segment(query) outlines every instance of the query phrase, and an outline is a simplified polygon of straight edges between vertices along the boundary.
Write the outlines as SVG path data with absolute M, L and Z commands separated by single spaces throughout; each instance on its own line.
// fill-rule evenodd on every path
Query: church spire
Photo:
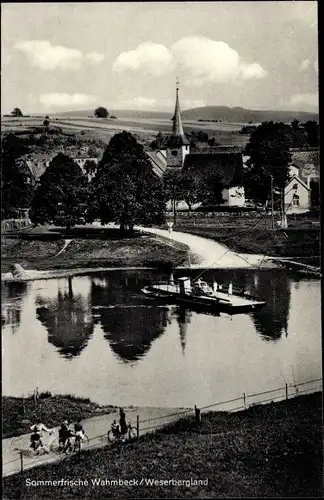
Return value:
M 168 142 L 178 146 L 186 145 L 190 144 L 187 138 L 184 133 L 181 113 L 179 99 L 179 81 L 177 77 L 176 84 L 176 95 L 175 112 L 173 118 L 172 136 L 170 137 Z

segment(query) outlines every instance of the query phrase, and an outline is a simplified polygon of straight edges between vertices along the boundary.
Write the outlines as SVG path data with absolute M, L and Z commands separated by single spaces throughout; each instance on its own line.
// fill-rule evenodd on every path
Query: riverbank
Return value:
M 286 257 L 296 261 L 315 266 L 320 266 L 320 227 L 289 227 L 284 230 L 272 229 L 265 227 L 253 227 L 253 222 L 248 226 L 233 225 L 223 226 L 207 222 L 198 224 L 183 221 L 179 221 L 174 227 L 175 230 L 207 238 L 227 246 L 231 251 L 249 254 L 263 254 L 267 256 L 282 257 Z
M 2 437 L 7 438 L 29 433 L 31 424 L 36 423 L 38 420 L 43 422 L 49 427 L 54 427 L 60 425 L 63 420 L 74 421 L 78 418 L 85 419 L 97 415 L 106 414 L 115 411 L 115 406 L 101 406 L 92 402 L 87 398 L 81 398 L 70 395 L 51 395 L 51 393 L 46 392 L 39 395 L 38 403 L 35 403 L 34 397 L 21 398 L 5 396 L 2 397 Z
M 37 271 L 50 270 L 59 270 L 79 268 L 113 268 L 120 267 L 124 268 L 131 267 L 154 267 L 166 265 L 177 267 L 189 265 L 189 250 L 187 246 L 178 242 L 169 241 L 149 235 L 138 233 L 132 238 L 117 238 L 109 239 L 109 232 L 106 239 L 93 237 L 71 239 L 65 249 L 61 252 L 65 244 L 63 239 L 54 240 L 26 239 L 14 238 L 9 235 L 2 238 L 2 245 L 1 272 L 6 273 L 10 271 L 13 264 L 18 263 L 25 269 L 32 269 Z
M 252 407 L 246 411 L 234 413 L 210 412 L 202 415 L 202 423 L 198 426 L 192 417 L 180 420 L 153 434 L 144 435 L 136 442 L 123 445 L 82 452 L 79 462 L 77 457 L 24 472 L 3 480 L 3 499 L 34 498 L 90 498 L 94 499 L 111 498 L 153 498 L 282 497 L 322 497 L 322 397 L 321 392 L 277 403 Z M 81 482 L 80 486 L 46 486 L 43 481 L 62 479 Z M 125 484 L 129 479 L 138 480 L 135 484 Z M 118 480 L 112 487 L 106 480 Z

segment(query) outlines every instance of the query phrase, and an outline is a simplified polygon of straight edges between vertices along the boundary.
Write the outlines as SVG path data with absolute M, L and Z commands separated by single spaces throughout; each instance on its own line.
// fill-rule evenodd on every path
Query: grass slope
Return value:
M 78 418 L 84 419 L 93 416 L 113 411 L 113 406 L 102 407 L 95 403 L 93 403 L 87 398 L 81 398 L 69 395 L 59 395 L 53 396 L 49 393 L 41 393 L 39 402 L 36 406 L 32 396 L 23 399 L 21 398 L 5 396 L 2 397 L 2 437 L 5 438 L 16 436 L 30 432 L 30 425 L 40 420 L 50 427 L 59 426 L 63 420 L 74 421 Z
M 3 479 L 4 499 L 33 498 L 51 499 L 56 498 L 90 498 L 94 499 L 113 498 L 188 498 L 281 497 L 313 497 L 322 495 L 322 395 L 318 393 L 270 405 L 253 407 L 246 411 L 230 414 L 214 412 L 202 415 L 202 425 L 197 427 L 193 419 L 182 420 L 155 434 L 143 436 L 138 442 L 82 453 L 79 462 L 76 456 L 70 460 L 30 470 L 22 474 Z M 26 486 L 26 478 L 33 481 L 68 479 L 73 480 L 88 480 L 88 486 Z M 92 485 L 92 480 L 129 480 L 133 478 L 140 482 L 135 486 Z M 146 479 L 181 481 L 185 484 L 147 485 Z M 204 481 L 208 484 L 185 486 L 189 479 Z
M 187 263 L 188 250 L 187 246 L 180 243 L 168 241 L 150 236 L 138 236 L 131 238 L 109 239 L 109 233 L 98 238 L 90 233 L 86 238 L 75 237 L 66 250 L 56 257 L 54 256 L 63 248 L 64 240 L 52 241 L 26 240 L 14 239 L 9 237 L 2 237 L 2 272 L 9 272 L 12 264 L 18 263 L 27 269 L 43 270 L 54 269 L 109 267 L 155 267 L 162 264 L 183 265 Z

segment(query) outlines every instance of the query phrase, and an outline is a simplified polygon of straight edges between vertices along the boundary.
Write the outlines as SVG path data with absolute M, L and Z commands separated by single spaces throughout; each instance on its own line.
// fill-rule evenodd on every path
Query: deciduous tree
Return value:
M 50 164 L 42 175 L 32 203 L 32 207 L 30 215 L 32 222 L 42 224 L 50 222 L 59 225 L 64 225 L 68 231 L 71 226 L 81 222 L 86 215 L 87 210 L 88 192 L 88 184 L 87 177 L 82 171 L 80 167 L 69 157 L 60 152 L 58 155 L 53 158 Z
M 26 164 L 21 158 L 28 152 L 28 148 L 22 140 L 13 134 L 3 135 L 1 146 L 1 189 L 2 199 L 1 208 L 2 218 L 8 218 L 15 217 L 17 209 L 24 209 L 29 208 L 34 191 L 30 173 Z
M 107 118 L 109 115 L 108 111 L 105 107 L 99 106 L 101 107 L 96 108 L 94 112 L 94 115 L 98 118 Z
M 23 117 L 23 114 L 20 108 L 16 107 L 11 113 L 12 116 L 17 117 Z
M 154 174 L 149 160 L 143 148 L 130 133 L 124 131 L 112 137 L 103 155 L 92 183 L 92 191 L 93 207 L 89 216 L 89 220 L 100 219 L 102 223 L 114 222 L 120 225 L 121 230 L 128 229 L 132 231 L 135 224 L 151 225 L 163 223 L 165 219 L 165 194 L 160 179 Z
M 291 128 L 283 123 L 275 123 L 271 121 L 263 123 L 257 127 L 255 131 L 251 134 L 250 139 L 245 148 L 245 154 L 251 157 L 246 161 L 247 168 L 244 181 L 246 196 L 264 204 L 270 198 L 271 190 L 271 177 L 272 175 L 274 187 L 279 189 L 283 194 L 284 187 L 289 178 L 289 165 L 291 161 L 291 153 L 289 148 L 291 147 Z

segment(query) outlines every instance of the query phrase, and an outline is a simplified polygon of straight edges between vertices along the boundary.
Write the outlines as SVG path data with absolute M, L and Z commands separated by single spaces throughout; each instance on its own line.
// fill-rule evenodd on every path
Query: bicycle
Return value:
M 68 437 L 68 438 L 62 450 L 62 453 L 70 454 L 73 453 L 80 451 L 83 440 L 81 436 L 81 435 L 78 434 L 73 436 Z M 89 439 L 87 435 L 84 435 L 87 440 L 87 443 L 89 443 Z
M 111 429 L 108 431 L 107 436 L 109 442 L 116 442 L 121 443 L 127 441 L 125 440 L 131 441 L 135 440 L 137 437 L 137 429 L 131 426 L 131 424 L 129 421 L 127 428 L 127 430 L 125 434 L 121 434 L 121 433 L 118 429 L 117 433 L 115 430 L 115 432 Z

